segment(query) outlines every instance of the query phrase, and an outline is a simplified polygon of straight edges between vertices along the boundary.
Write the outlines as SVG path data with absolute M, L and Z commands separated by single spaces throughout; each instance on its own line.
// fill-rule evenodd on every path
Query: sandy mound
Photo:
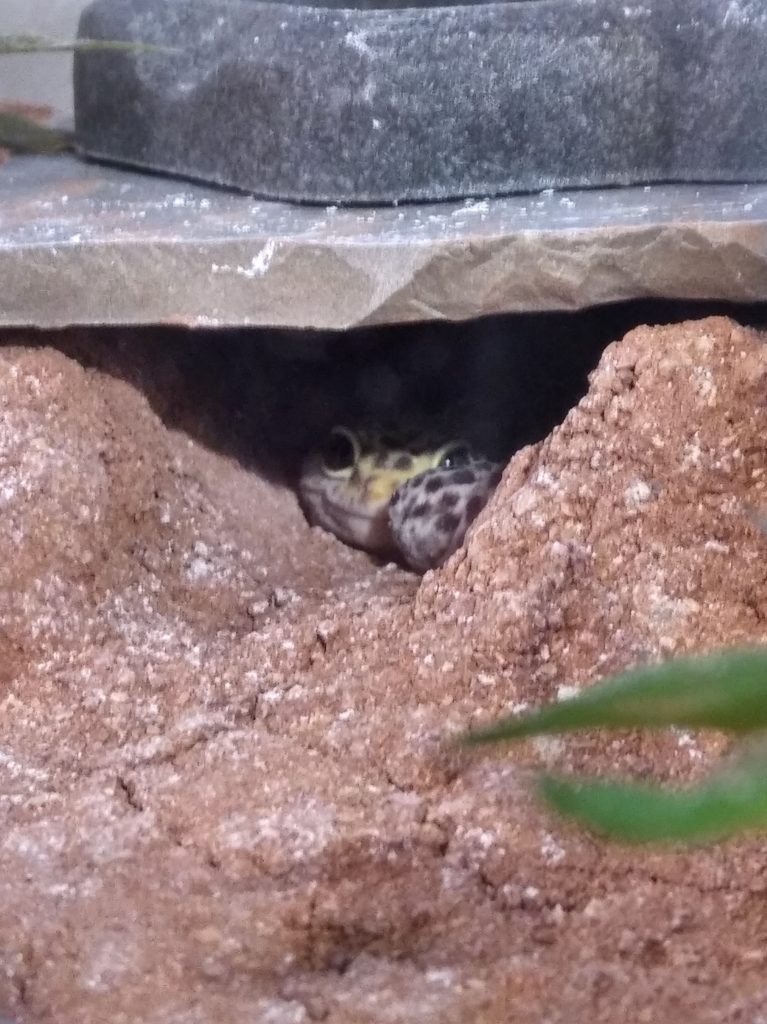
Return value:
M 586 397 L 545 442 L 517 453 L 465 546 L 442 571 L 422 580 L 371 562 L 307 526 L 292 494 L 160 418 L 144 392 L 116 372 L 17 335 L 0 351 L 0 605 L 0 809 L 0 1006 L 14 1021 L 65 1024 L 242 1024 L 480 1022 L 747 1021 L 765 1011 L 765 857 L 758 838 L 694 853 L 622 852 L 550 819 L 528 796 L 529 768 L 543 762 L 685 780 L 703 771 L 721 744 L 687 734 L 590 736 L 533 744 L 461 761 L 440 744 L 445 734 L 526 703 L 538 703 L 630 663 L 767 636 L 767 540 L 752 526 L 748 508 L 767 508 L 767 353 L 757 335 L 720 318 L 663 329 L 640 328 L 607 350 Z

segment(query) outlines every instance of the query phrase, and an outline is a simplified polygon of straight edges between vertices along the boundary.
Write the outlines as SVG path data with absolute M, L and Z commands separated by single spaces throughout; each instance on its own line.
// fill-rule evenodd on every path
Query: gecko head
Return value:
M 385 430 L 354 430 L 344 426 L 335 426 L 303 463 L 299 480 L 299 493 L 309 521 L 331 532 L 346 543 L 386 558 L 402 559 L 402 553 L 392 531 L 389 512 L 393 496 L 405 484 L 435 469 L 451 470 L 470 463 L 474 458 L 469 443 L 458 439 L 436 443 L 419 431 Z

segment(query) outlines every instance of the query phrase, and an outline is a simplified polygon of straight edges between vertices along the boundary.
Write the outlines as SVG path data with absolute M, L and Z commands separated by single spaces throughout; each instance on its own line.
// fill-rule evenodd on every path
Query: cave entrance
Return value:
M 460 323 L 437 322 L 367 328 L 344 332 L 252 329 L 196 331 L 174 328 L 124 328 L 92 329 L 28 335 L 34 345 L 52 345 L 81 364 L 129 382 L 142 391 L 165 426 L 272 484 L 297 490 L 306 458 L 322 447 L 338 425 L 356 431 L 375 428 L 381 435 L 426 425 L 436 446 L 455 440 L 467 441 L 477 455 L 503 466 L 518 448 L 546 437 L 586 392 L 589 372 L 595 367 L 605 347 L 639 324 L 656 325 L 720 314 L 756 327 L 767 325 L 767 304 L 750 305 L 644 300 L 572 312 L 498 316 Z M 268 513 L 258 501 L 247 512 L 253 521 Z

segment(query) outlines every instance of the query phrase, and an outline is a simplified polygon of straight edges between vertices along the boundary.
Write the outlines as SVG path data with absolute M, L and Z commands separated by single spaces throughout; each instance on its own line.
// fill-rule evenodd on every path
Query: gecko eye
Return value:
M 357 460 L 359 453 L 359 445 L 353 434 L 344 428 L 334 427 L 322 448 L 321 455 L 324 468 L 331 473 L 339 473 L 352 468 Z
M 440 460 L 438 464 L 440 468 L 450 469 L 466 465 L 472 461 L 473 456 L 470 446 L 464 442 L 457 442 L 443 450 Z

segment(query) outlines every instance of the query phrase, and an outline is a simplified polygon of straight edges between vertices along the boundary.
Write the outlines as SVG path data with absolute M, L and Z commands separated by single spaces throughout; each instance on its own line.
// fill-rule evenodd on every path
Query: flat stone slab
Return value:
M 171 322 L 199 326 L 268 326 L 342 328 L 365 324 L 441 319 L 461 320 L 501 312 L 574 309 L 640 297 L 767 301 L 767 185 L 673 185 L 518 196 L 500 199 L 363 209 L 295 206 L 86 163 L 71 157 L 16 157 L 0 167 L 0 325 L 134 324 Z
M 173 48 L 173 52 L 80 53 L 75 61 L 75 109 L 79 146 L 89 155 L 243 189 L 265 197 L 316 202 L 367 203 L 505 194 L 519 191 L 666 181 L 763 181 L 767 179 L 767 8 L 764 0 L 553 0 L 442 6 L 385 5 L 386 9 L 340 9 L 342 2 L 313 6 L 252 0 L 97 0 L 82 14 L 82 36 L 135 41 Z

